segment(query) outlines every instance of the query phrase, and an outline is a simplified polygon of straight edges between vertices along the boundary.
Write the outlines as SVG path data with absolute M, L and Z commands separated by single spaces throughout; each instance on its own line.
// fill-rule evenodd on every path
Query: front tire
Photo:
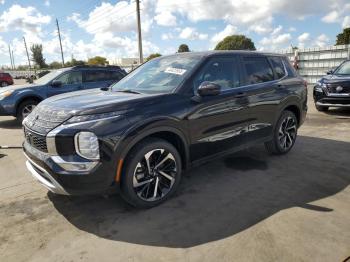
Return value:
M 165 140 L 153 138 L 149 138 L 141 142 L 128 154 L 123 171 L 121 183 L 121 195 L 130 204 L 138 208 L 149 208 L 160 204 L 168 199 L 176 190 L 180 182 L 182 167 L 181 158 L 176 148 Z
M 19 105 L 19 106 L 17 110 L 17 115 L 16 117 L 18 122 L 21 123 L 22 123 L 23 119 L 29 115 L 34 109 L 37 106 L 38 102 L 39 101 L 33 100 L 27 100 L 23 102 Z
M 0 87 L 4 87 L 8 86 L 8 83 L 4 81 L 0 83 Z
M 297 119 L 294 113 L 290 111 L 283 111 L 276 125 L 274 130 L 273 139 L 265 143 L 265 146 L 268 152 L 272 154 L 279 155 L 285 154 L 289 152 L 293 147 L 297 137 L 297 133 L 298 123 Z

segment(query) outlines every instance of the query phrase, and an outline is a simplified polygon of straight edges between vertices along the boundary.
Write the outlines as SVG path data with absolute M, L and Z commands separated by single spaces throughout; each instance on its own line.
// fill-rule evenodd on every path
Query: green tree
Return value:
M 49 64 L 49 68 L 54 69 L 58 69 L 62 67 L 62 63 L 55 61 L 54 61 Z
M 71 61 L 69 61 L 65 63 L 65 67 L 80 66 L 85 65 L 86 63 L 85 61 L 81 60 L 77 60 L 73 58 L 72 57 Z
M 337 35 L 336 45 L 343 45 L 350 44 L 350 27 L 348 28 L 343 29 L 343 32 Z
M 147 61 L 151 60 L 157 57 L 160 57 L 162 55 L 158 53 L 153 53 L 155 54 L 151 54 L 146 58 L 146 62 Z
M 94 56 L 96 57 L 89 58 L 87 64 L 92 65 L 107 65 L 109 64 L 108 60 L 104 57 L 98 56 Z
M 30 47 L 31 53 L 31 59 L 39 68 L 43 68 L 47 67 L 45 60 L 43 56 L 43 48 L 41 44 L 34 44 Z
M 190 52 L 189 48 L 187 44 L 181 44 L 178 49 L 178 53 L 186 52 Z
M 233 36 L 228 36 L 226 37 L 220 42 L 216 45 L 215 50 L 256 50 L 255 46 L 251 39 L 243 35 L 231 35 Z

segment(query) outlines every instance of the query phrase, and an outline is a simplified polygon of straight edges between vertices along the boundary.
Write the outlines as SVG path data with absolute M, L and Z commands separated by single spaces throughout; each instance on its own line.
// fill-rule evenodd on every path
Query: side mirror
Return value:
M 60 87 L 62 84 L 62 82 L 58 80 L 53 80 L 51 84 L 52 87 Z
M 327 75 L 331 75 L 335 72 L 333 70 L 329 70 L 328 72 L 327 70 Z
M 212 82 L 206 81 L 205 81 L 201 83 L 201 84 L 198 88 L 197 93 L 198 91 L 199 96 L 214 96 L 220 94 L 221 90 L 221 86 Z

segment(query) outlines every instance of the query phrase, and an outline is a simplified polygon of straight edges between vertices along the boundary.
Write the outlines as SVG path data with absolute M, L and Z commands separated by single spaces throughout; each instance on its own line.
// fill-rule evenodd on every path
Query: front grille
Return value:
M 38 133 L 42 134 L 46 134 L 59 125 L 71 117 L 71 113 L 70 110 L 62 110 L 50 107 L 46 105 L 38 105 L 32 112 L 25 120 L 25 126 L 29 127 L 32 130 Z
M 25 139 L 27 142 L 29 144 L 40 151 L 47 153 L 48 152 L 47 147 L 46 141 L 46 137 L 42 135 L 37 134 L 31 131 L 26 128 L 24 128 L 24 133 Z
M 347 94 L 349 94 L 350 92 L 350 84 L 348 83 L 340 83 L 338 84 L 334 83 L 332 84 L 328 84 L 327 87 L 329 93 Z M 336 89 L 339 87 L 341 87 L 342 90 L 340 91 Z

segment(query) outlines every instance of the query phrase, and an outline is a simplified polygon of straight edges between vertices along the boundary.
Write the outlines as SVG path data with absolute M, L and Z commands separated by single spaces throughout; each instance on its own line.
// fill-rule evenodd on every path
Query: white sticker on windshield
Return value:
M 178 68 L 168 67 L 164 72 L 172 74 L 181 75 L 182 75 L 187 71 L 184 69 Z

